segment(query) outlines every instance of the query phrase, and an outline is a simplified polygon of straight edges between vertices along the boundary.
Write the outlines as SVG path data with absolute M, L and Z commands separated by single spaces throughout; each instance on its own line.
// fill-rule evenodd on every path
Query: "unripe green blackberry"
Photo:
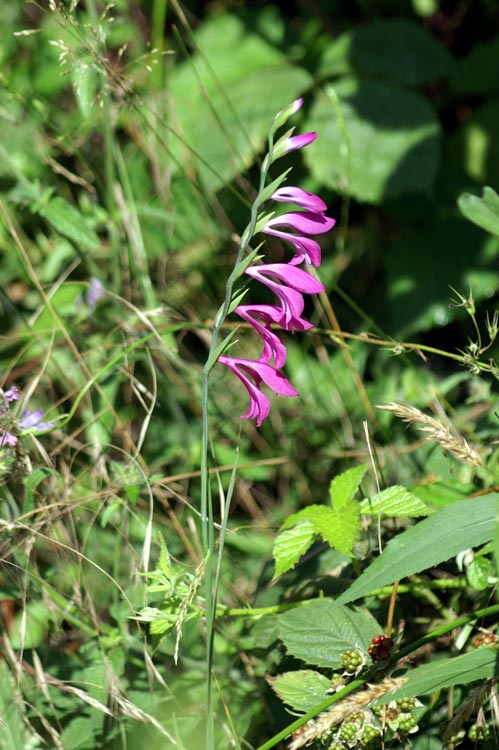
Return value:
M 413 696 L 409 698 L 403 698 L 396 701 L 397 706 L 400 712 L 410 712 L 415 707 L 416 700 Z
M 413 712 L 408 714 L 399 714 L 399 730 L 402 731 L 407 732 L 417 726 L 417 717 Z
M 479 727 L 475 723 L 468 729 L 468 737 L 473 741 L 482 741 L 488 738 L 490 734 L 490 730 L 487 725 Z
M 341 659 L 341 665 L 347 672 L 351 673 L 355 673 L 359 667 L 363 665 L 364 660 L 362 655 L 358 649 L 350 649 L 342 653 Z
M 333 674 L 330 679 L 331 687 L 335 690 L 333 691 L 337 691 L 341 689 L 346 685 L 345 680 L 341 674 L 337 673 L 333 673 Z
M 359 729 L 359 726 L 355 723 L 348 721 L 349 722 L 344 721 L 341 726 L 340 733 L 341 739 L 347 742 L 355 740 Z
M 380 729 L 371 725 L 366 725 L 363 730 L 362 734 L 359 740 L 360 747 L 364 750 L 374 750 L 379 746 L 381 738 L 381 733 Z

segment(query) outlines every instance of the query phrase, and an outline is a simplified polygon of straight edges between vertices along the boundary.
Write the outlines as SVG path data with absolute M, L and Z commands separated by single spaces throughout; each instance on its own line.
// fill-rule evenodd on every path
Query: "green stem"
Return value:
M 209 483 L 209 421 L 208 414 L 209 376 L 216 362 L 216 354 L 223 325 L 228 314 L 232 299 L 234 285 L 240 276 L 240 266 L 255 231 L 258 217 L 258 211 L 262 201 L 261 196 L 265 186 L 269 167 L 272 162 L 273 144 L 273 133 L 271 132 L 269 139 L 268 157 L 264 162 L 261 169 L 259 191 L 251 209 L 250 221 L 242 237 L 233 269 L 226 282 L 224 300 L 215 317 L 208 356 L 201 375 L 202 395 L 202 444 L 200 465 L 201 475 L 201 508 L 202 542 L 205 559 L 205 582 L 207 668 L 206 699 L 207 714 L 206 735 L 206 750 L 214 750 L 214 740 L 213 688 L 212 683 L 214 625 L 214 619 L 216 608 L 216 594 L 214 590 L 214 575 L 213 566 L 215 550 L 213 506 Z M 220 549 L 223 549 L 223 539 L 220 538 Z
M 164 70 L 162 54 L 165 48 L 164 30 L 168 6 L 168 0 L 154 0 L 152 9 L 151 24 L 151 42 L 152 48 L 159 50 L 159 59 L 158 63 L 154 68 L 152 74 L 152 80 L 155 88 L 160 90 L 163 85 L 163 74 Z
M 311 602 L 319 600 L 318 599 L 308 599 L 296 602 L 273 605 L 265 607 L 253 608 L 236 608 L 226 607 L 222 605 L 216 607 L 216 617 L 242 617 L 257 618 L 269 615 L 277 615 L 290 610 L 305 606 Z M 466 579 L 462 578 L 456 579 L 444 579 L 429 581 L 421 581 L 404 584 L 400 584 L 397 590 L 398 594 L 416 594 L 429 590 L 444 590 L 465 589 L 468 585 Z M 385 586 L 371 592 L 367 597 L 387 598 L 392 592 L 394 586 Z
M 113 212 L 115 206 L 114 193 L 115 172 L 114 165 L 114 131 L 112 122 L 109 89 L 109 83 L 106 68 L 106 52 L 105 45 L 101 32 L 100 20 L 97 11 L 95 0 L 87 0 L 86 5 L 91 25 L 96 36 L 97 40 L 97 55 L 100 62 L 99 71 L 102 83 L 101 93 L 102 97 L 103 128 L 104 144 L 104 164 L 105 186 L 106 205 L 109 212 Z

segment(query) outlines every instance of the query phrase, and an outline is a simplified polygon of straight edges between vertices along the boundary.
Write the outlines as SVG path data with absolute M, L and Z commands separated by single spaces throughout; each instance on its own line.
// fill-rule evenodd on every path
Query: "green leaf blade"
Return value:
M 395 692 L 389 694 L 383 699 L 378 702 L 379 704 L 416 695 L 422 695 L 454 685 L 467 684 L 474 681 L 488 679 L 499 676 L 499 651 L 488 648 L 483 648 L 459 656 L 432 662 L 420 666 L 403 675 L 409 679 L 404 685 Z
M 279 616 L 278 634 L 285 646 L 288 653 L 312 665 L 336 669 L 340 666 L 342 653 L 347 649 L 358 648 L 362 653 L 367 654 L 367 649 L 373 637 L 382 632 L 382 628 L 366 609 L 358 608 L 338 607 L 335 602 L 329 599 L 318 599 L 307 605 L 287 612 Z
M 314 540 L 315 532 L 313 525 L 306 521 L 299 523 L 290 529 L 285 529 L 277 536 L 274 544 L 273 555 L 275 562 L 275 571 L 273 580 L 294 567 L 300 558 L 308 549 Z
M 337 601 L 338 605 L 354 601 L 376 589 L 439 564 L 450 559 L 463 550 L 481 545 L 492 540 L 496 532 L 499 497 L 498 493 L 493 493 L 485 498 L 479 497 L 459 501 L 443 508 L 396 537 L 389 542 L 382 553 Z
M 313 670 L 297 670 L 293 672 L 287 672 L 274 677 L 267 678 L 267 681 L 282 701 L 292 707 L 295 711 L 306 712 L 310 711 L 327 698 L 331 683 L 325 676 Z
M 483 196 L 480 197 L 467 193 L 462 194 L 458 200 L 458 206 L 465 217 L 486 231 L 499 236 L 499 195 L 491 188 L 487 186 L 483 188 Z
M 348 503 L 354 496 L 360 484 L 366 473 L 368 468 L 368 464 L 363 464 L 346 471 L 333 478 L 330 484 L 329 491 L 332 507 L 338 510 Z

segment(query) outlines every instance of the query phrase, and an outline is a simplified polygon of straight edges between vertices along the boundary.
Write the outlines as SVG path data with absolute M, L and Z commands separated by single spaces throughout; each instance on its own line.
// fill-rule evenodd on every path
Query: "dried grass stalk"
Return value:
M 426 433 L 427 439 L 436 441 L 447 451 L 460 461 L 477 466 L 484 466 L 483 460 L 475 449 L 471 447 L 468 443 L 461 435 L 455 436 L 450 432 L 449 428 L 442 424 L 437 420 L 414 407 L 406 406 L 391 402 L 386 405 L 377 405 L 377 408 L 390 411 L 403 420 L 411 424 L 415 424 L 421 431 Z
M 294 733 L 292 741 L 288 744 L 288 750 L 296 750 L 320 738 L 334 725 L 343 721 L 354 712 L 364 709 L 371 703 L 382 697 L 387 693 L 398 689 L 408 680 L 405 678 L 385 678 L 380 684 L 368 685 L 367 689 L 355 693 L 336 704 L 326 711 L 322 713 L 314 720 L 310 721 Z

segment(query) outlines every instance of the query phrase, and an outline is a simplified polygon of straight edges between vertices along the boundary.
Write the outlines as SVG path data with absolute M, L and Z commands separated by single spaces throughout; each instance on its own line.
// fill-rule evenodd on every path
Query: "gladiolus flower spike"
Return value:
M 312 193 L 295 186 L 279 186 L 285 178 L 286 173 L 274 182 L 274 189 L 270 196 L 271 201 L 290 203 L 304 210 L 287 212 L 276 216 L 272 213 L 261 214 L 257 221 L 246 230 L 245 239 L 250 239 L 259 232 L 280 238 L 291 245 L 296 254 L 286 263 L 273 263 L 247 266 L 244 271 L 247 276 L 263 284 L 276 295 L 279 305 L 259 304 L 238 305 L 234 312 L 253 327 L 262 340 L 263 348 L 259 359 L 255 361 L 221 354 L 217 360 L 232 371 L 244 385 L 250 397 L 250 406 L 242 417 L 255 419 L 258 428 L 270 412 L 270 401 L 261 389 L 263 383 L 278 395 L 290 397 L 297 396 L 297 392 L 280 371 L 286 360 L 286 349 L 275 330 L 276 325 L 287 331 L 304 331 L 312 328 L 313 324 L 301 317 L 305 304 L 303 294 L 316 294 L 325 290 L 324 286 L 305 270 L 297 267 L 301 263 L 318 267 L 321 261 L 321 249 L 319 243 L 309 235 L 315 236 L 330 231 L 335 224 L 335 220 L 325 215 L 327 207 L 323 200 Z M 304 100 L 298 99 L 276 116 L 269 140 L 272 162 L 292 150 L 303 148 L 314 141 L 318 134 L 312 132 L 294 136 L 292 128 L 272 146 L 272 137 L 275 130 L 300 109 Z M 270 195 L 263 187 L 256 199 L 258 205 Z M 269 162 L 270 151 L 263 163 L 265 170 Z

